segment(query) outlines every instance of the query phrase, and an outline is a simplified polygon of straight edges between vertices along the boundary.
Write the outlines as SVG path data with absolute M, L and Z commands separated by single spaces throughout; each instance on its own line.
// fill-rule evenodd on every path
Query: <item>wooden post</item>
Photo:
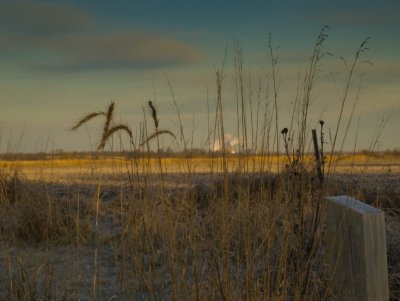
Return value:
M 319 149 L 318 145 L 317 134 L 315 129 L 312 129 L 312 136 L 314 148 L 314 154 L 316 162 L 316 166 L 318 178 L 321 184 L 323 182 L 324 178 L 324 176 L 322 172 L 322 166 Z
M 329 260 L 331 271 L 331 287 L 339 300 L 344 301 L 389 301 L 386 243 L 384 213 L 380 210 L 348 196 L 338 196 L 336 197 L 327 197 L 325 200 L 327 204 L 326 210 L 326 234 Z

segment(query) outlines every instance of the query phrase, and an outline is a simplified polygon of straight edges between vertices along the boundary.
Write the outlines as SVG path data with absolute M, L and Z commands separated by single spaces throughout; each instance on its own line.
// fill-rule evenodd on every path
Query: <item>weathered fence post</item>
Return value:
M 320 153 L 320 151 L 318 145 L 317 134 L 315 129 L 312 129 L 312 137 L 314 148 L 314 154 L 316 162 L 316 166 L 318 178 L 321 184 L 324 180 L 324 176 L 322 170 L 322 162 L 323 158 L 321 158 Z
M 384 213 L 380 210 L 348 196 L 337 196 L 335 197 L 327 197 L 325 200 L 327 204 L 326 210 L 326 230 L 328 249 L 328 254 L 330 261 L 330 267 L 332 270 L 331 287 L 339 300 L 344 301 L 389 301 L 386 243 Z

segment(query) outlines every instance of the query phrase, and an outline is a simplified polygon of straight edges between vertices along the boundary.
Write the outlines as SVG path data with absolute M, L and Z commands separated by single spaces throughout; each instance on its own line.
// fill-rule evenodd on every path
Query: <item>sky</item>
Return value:
M 86 151 L 95 150 L 100 138 L 102 126 L 100 118 L 75 131 L 69 129 L 86 113 L 104 111 L 112 100 L 116 103 L 115 120 L 130 126 L 137 140 L 144 122 L 150 115 L 147 104 L 150 99 L 156 104 L 161 128 L 180 133 L 179 116 L 183 125 L 188 145 L 204 148 L 207 143 L 216 105 L 216 71 L 223 67 L 223 108 L 226 134 L 237 141 L 237 131 L 234 56 L 239 46 L 242 51 L 247 95 L 255 95 L 259 82 L 265 92 L 265 105 L 271 110 L 273 101 L 271 60 L 268 43 L 271 33 L 273 54 L 277 59 L 275 79 L 278 89 L 279 128 L 289 127 L 295 99 L 311 57 L 318 34 L 325 24 L 327 37 L 323 44 L 323 56 L 319 62 L 309 113 L 310 127 L 315 127 L 322 118 L 325 122 L 326 140 L 332 140 L 340 114 L 342 100 L 346 89 L 346 79 L 356 52 L 365 38 L 370 37 L 355 69 L 344 108 L 338 143 L 343 150 L 368 149 L 371 145 L 380 150 L 399 148 L 398 130 L 400 126 L 400 20 L 398 16 L 400 5 L 398 0 L 364 1 L 271 1 L 265 0 L 233 1 L 178 1 L 144 0 L 96 1 L 82 0 L 66 1 L 0 0 L 0 152 Z M 164 136 L 162 143 L 165 148 L 177 144 Z M 254 117 L 264 114 L 253 104 Z M 382 134 L 378 135 L 381 124 L 385 125 Z

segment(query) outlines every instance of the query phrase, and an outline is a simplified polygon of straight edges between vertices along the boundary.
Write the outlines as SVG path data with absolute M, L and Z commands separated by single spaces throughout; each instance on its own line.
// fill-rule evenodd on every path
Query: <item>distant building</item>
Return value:
M 239 150 L 239 139 L 236 137 L 230 134 L 225 134 L 224 139 L 225 144 L 225 148 L 226 152 L 228 152 L 234 154 L 238 152 Z M 217 152 L 222 150 L 222 143 L 221 139 L 216 138 L 214 141 L 212 148 L 212 151 Z

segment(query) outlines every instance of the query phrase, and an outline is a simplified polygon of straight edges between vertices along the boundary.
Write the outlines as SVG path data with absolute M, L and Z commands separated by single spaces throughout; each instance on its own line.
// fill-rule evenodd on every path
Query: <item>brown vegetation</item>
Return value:
M 329 157 L 324 154 L 323 129 L 321 124 L 319 153 L 322 159 L 324 181 L 317 180 L 314 161 L 307 153 L 310 97 L 319 63 L 323 56 L 323 43 L 327 36 L 325 26 L 318 36 L 310 64 L 306 72 L 302 91 L 296 98 L 290 127 L 279 126 L 279 101 L 275 69 L 278 63 L 269 37 L 272 73 L 270 85 L 275 88 L 271 100 L 267 90 L 260 88 L 256 99 L 252 98 L 243 76 L 243 62 L 239 45 L 234 58 L 237 102 L 237 134 L 240 142 L 239 153 L 234 156 L 225 149 L 223 82 L 224 68 L 216 71 L 217 80 L 215 118 L 208 118 L 209 142 L 222 141 L 220 153 L 207 152 L 207 156 L 196 157 L 190 152 L 179 116 L 180 138 L 168 130 L 160 130 L 158 113 L 153 102 L 148 102 L 156 131 L 148 131 L 146 115 L 137 138 L 127 126 L 113 123 L 114 102 L 110 104 L 107 111 L 88 114 L 79 120 L 74 129 L 98 116 L 106 117 L 103 133 L 98 149 L 104 150 L 111 135 L 121 130 L 128 133 L 131 149 L 118 158 L 111 146 L 109 157 L 106 152 L 96 153 L 96 159 L 58 160 L 56 156 L 45 157 L 39 162 L 4 161 L 0 170 L 0 300 L 79 300 L 83 299 L 106 300 L 328 300 L 334 297 L 329 284 L 329 267 L 325 258 L 323 213 L 320 200 L 327 195 L 348 194 L 385 210 L 387 217 L 388 255 L 391 300 L 399 300 L 399 241 L 397 236 L 399 207 L 399 173 L 391 170 L 398 163 L 389 163 L 374 173 L 369 172 L 371 156 L 358 155 L 338 156 L 335 147 L 347 97 L 360 55 L 366 51 L 367 39 L 361 43 L 345 83 L 346 88 Z M 163 158 L 158 139 L 160 134 L 168 134 L 183 150 L 184 157 Z M 153 158 L 147 141 L 157 138 L 157 149 Z M 283 140 L 286 155 L 277 156 Z M 347 173 L 340 174 L 343 165 Z

